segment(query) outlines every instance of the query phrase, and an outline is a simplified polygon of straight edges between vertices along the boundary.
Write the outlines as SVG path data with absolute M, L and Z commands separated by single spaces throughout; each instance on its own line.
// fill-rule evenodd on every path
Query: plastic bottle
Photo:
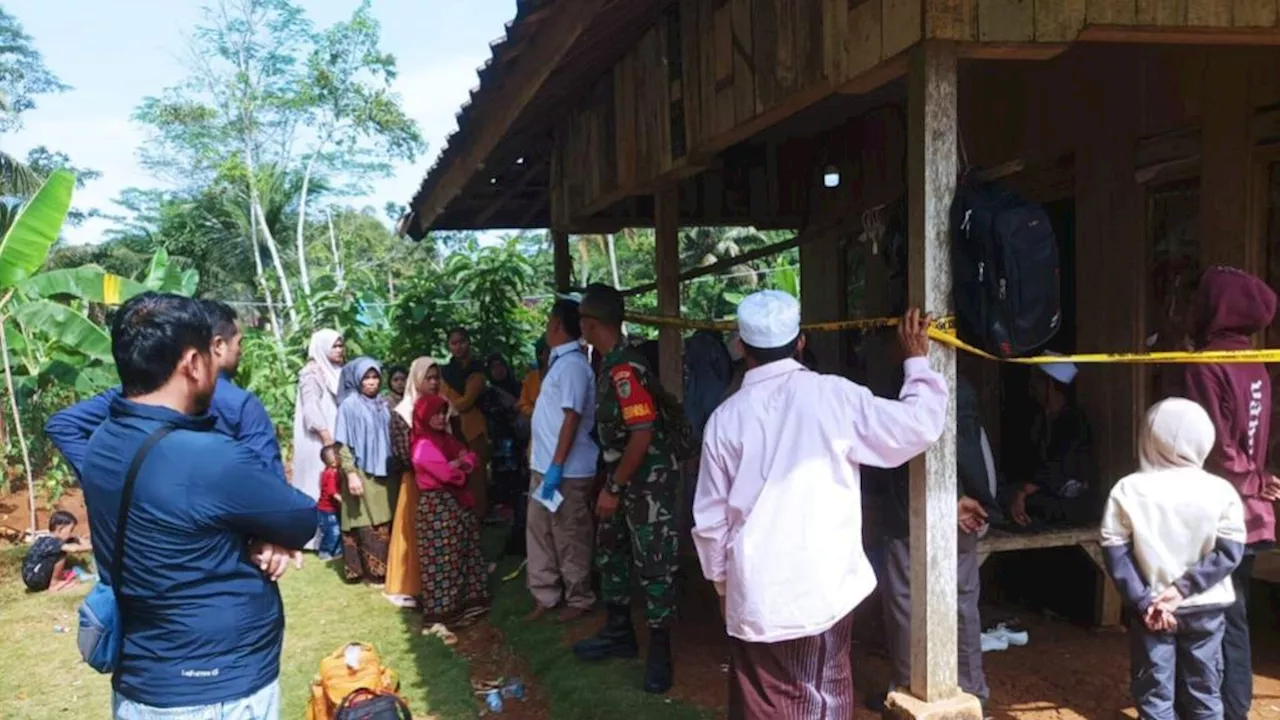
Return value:
M 493 689 L 488 692 L 485 697 L 487 706 L 489 711 L 496 714 L 502 712 L 503 706 L 502 692 L 498 689 Z
M 513 677 L 504 684 L 501 691 L 502 697 L 508 699 L 514 699 L 523 701 L 525 698 L 525 689 L 521 680 L 517 677 Z

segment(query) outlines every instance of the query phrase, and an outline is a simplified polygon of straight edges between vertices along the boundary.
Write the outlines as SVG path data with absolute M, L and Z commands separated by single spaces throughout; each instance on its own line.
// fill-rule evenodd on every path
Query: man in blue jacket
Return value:
M 224 303 L 214 300 L 200 301 L 210 318 L 213 329 L 212 357 L 218 370 L 217 384 L 210 412 L 214 419 L 216 430 L 236 440 L 250 451 L 277 477 L 284 480 L 284 470 L 274 425 L 261 402 L 252 394 L 232 382 L 240 363 L 242 334 L 238 326 L 236 312 Z M 79 475 L 90 435 L 107 420 L 111 403 L 121 395 L 121 388 L 115 387 L 51 415 L 45 426 L 46 434 Z
M 280 481 L 242 443 L 214 430 L 215 420 L 207 412 L 215 388 L 217 369 L 211 354 L 211 322 L 200 301 L 149 292 L 129 300 L 118 312 L 112 326 L 113 350 L 123 393 L 109 402 L 109 417 L 90 438 L 80 465 L 96 561 L 104 580 L 117 588 L 123 620 L 123 649 L 113 683 L 113 718 L 125 720 L 159 717 L 234 717 L 255 720 L 277 720 L 280 712 L 279 667 L 284 627 L 283 607 L 276 583 L 294 553 L 316 532 L 317 516 L 313 499 Z M 139 449 L 152 433 L 165 426 L 171 429 L 142 460 L 128 508 L 121 577 L 111 576 L 124 478 Z

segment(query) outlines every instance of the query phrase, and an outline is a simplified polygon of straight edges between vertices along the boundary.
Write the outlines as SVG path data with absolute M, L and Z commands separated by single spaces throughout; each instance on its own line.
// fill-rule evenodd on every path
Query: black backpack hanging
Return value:
M 335 711 L 333 720 L 412 720 L 412 713 L 403 700 L 392 692 L 378 692 L 365 688 L 360 688 L 347 695 Z
M 1001 358 L 1025 356 L 1043 347 L 1061 326 L 1059 262 L 1058 246 L 1051 223 L 1043 209 L 997 184 L 980 182 L 970 174 L 961 179 L 952 209 L 954 301 L 959 339 Z

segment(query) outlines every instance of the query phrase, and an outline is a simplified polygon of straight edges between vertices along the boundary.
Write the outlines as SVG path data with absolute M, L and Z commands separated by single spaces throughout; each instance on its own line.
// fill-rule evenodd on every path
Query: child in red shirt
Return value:
M 322 448 L 321 457 L 326 466 L 321 475 L 320 486 L 320 495 L 316 505 L 320 516 L 319 523 L 320 541 L 318 549 L 319 560 L 326 561 L 341 557 L 343 553 L 340 525 L 338 514 L 341 498 L 339 484 L 340 477 L 338 444 L 334 444 Z

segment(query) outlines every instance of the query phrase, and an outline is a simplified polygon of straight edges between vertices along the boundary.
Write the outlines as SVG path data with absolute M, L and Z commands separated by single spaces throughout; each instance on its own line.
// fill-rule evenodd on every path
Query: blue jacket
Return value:
M 212 416 L 187 416 L 166 408 L 139 404 L 118 397 L 110 403 L 110 419 L 94 432 L 82 459 L 81 474 L 96 562 L 104 582 L 118 586 L 122 600 L 125 642 L 114 689 L 135 702 L 165 708 L 218 704 L 251 695 L 277 679 L 285 622 L 279 589 L 247 558 L 250 538 L 299 549 L 315 534 L 318 518 L 313 499 L 275 478 L 242 444 L 215 430 Z M 125 541 L 122 579 L 110 577 L 120 498 L 126 471 L 142 442 L 162 423 L 178 428 L 152 448 L 136 478 Z
M 274 426 L 261 402 L 251 393 L 241 388 L 223 376 L 219 376 L 210 409 L 216 430 L 236 440 L 251 451 L 277 477 L 283 481 L 285 477 L 281 454 Z M 90 437 L 108 418 L 112 402 L 122 395 L 120 387 L 115 387 L 53 414 L 46 423 L 44 431 L 78 475 L 82 476 L 81 467 Z

